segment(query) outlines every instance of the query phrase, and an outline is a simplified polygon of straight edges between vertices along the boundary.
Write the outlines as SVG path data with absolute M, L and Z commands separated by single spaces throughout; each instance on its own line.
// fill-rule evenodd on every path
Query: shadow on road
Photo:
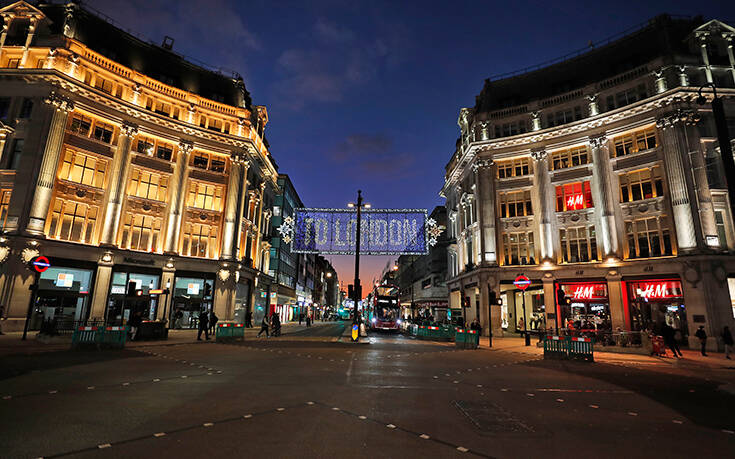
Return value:
M 15 377 L 35 371 L 41 371 L 115 360 L 142 357 L 147 355 L 137 351 L 124 349 L 122 350 L 91 350 L 87 351 L 83 350 L 74 351 L 70 350 L 53 352 L 5 355 L 0 357 L 0 380 Z

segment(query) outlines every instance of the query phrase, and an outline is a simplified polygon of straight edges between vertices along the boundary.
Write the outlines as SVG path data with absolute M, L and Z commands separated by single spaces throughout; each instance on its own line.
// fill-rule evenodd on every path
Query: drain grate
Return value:
M 506 410 L 498 405 L 490 402 L 478 401 L 454 401 L 455 406 L 482 432 L 500 434 L 526 433 L 535 432 L 532 428 L 516 418 Z

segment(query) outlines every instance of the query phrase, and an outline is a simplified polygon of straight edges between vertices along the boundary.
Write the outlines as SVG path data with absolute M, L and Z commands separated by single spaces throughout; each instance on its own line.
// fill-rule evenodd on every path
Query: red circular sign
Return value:
M 523 275 L 519 275 L 514 281 L 514 285 L 518 288 L 522 290 L 525 290 L 531 283 L 530 279 Z
M 49 260 L 47 257 L 43 256 L 37 256 L 32 262 L 34 268 L 37 272 L 42 273 L 46 271 L 51 265 Z

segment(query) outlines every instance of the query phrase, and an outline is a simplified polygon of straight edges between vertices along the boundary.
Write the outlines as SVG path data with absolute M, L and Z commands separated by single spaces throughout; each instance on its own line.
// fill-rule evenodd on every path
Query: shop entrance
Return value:
M 514 286 L 511 281 L 501 281 L 500 294 L 503 304 L 501 307 L 501 326 L 508 331 L 513 332 L 521 333 L 525 331 L 541 331 L 546 329 L 546 322 L 543 284 L 534 281 L 524 292 Z M 523 307 L 524 295 L 525 297 L 525 312 Z
M 607 282 L 575 282 L 573 283 L 562 283 L 557 285 L 557 298 L 566 297 L 572 299 L 570 304 L 559 304 L 560 319 L 559 328 L 586 332 L 611 331 L 612 325 L 607 287 Z
M 39 330 L 44 322 L 54 323 L 54 329 L 66 328 L 71 329 L 78 324 L 87 321 L 89 313 L 89 293 L 94 271 L 90 270 L 53 266 L 39 275 L 37 296 L 28 329 Z
M 207 313 L 212 310 L 214 285 L 214 274 L 205 278 L 192 276 L 175 276 L 172 305 L 172 314 L 173 328 L 179 329 L 184 328 L 197 328 L 200 314 Z
M 643 331 L 648 330 L 658 332 L 662 324 L 666 323 L 674 329 L 676 340 L 685 345 L 688 343 L 688 325 L 682 285 L 680 280 L 669 279 L 667 280 L 653 280 L 631 281 L 626 282 L 628 288 L 631 329 L 635 331 Z
M 150 290 L 158 289 L 160 282 L 160 273 L 147 273 L 120 271 L 113 272 L 107 312 L 107 322 L 111 324 L 126 324 L 134 314 L 140 314 L 142 319 L 151 321 L 156 319 L 158 304 L 158 295 L 150 295 Z

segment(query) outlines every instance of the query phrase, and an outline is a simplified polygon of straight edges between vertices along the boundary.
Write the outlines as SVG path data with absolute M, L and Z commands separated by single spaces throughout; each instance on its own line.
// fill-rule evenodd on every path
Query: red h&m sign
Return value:
M 566 295 L 577 301 L 607 299 L 607 287 L 605 283 L 575 283 L 571 284 L 563 284 L 562 287 Z
M 582 193 L 569 196 L 567 198 L 566 206 L 567 210 L 577 210 L 585 208 L 584 203 L 584 196 Z
M 633 295 L 637 298 L 642 298 L 647 300 L 654 299 L 663 299 L 683 297 L 683 292 L 681 282 L 677 280 L 670 280 L 668 281 L 648 281 L 631 283 Z

